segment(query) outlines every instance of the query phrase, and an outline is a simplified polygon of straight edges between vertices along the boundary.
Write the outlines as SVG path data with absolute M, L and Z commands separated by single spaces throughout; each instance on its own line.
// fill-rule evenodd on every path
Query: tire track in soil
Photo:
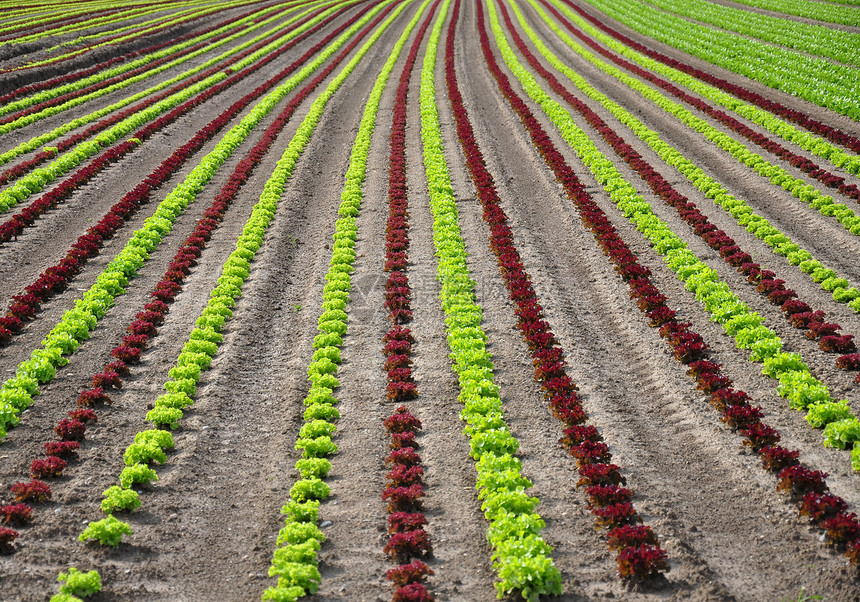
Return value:
M 540 257 L 541 266 L 532 272 L 556 271 L 555 275 L 534 278 L 537 289 L 549 288 L 545 305 L 551 309 L 556 289 L 562 289 L 560 307 L 599 308 L 594 318 L 568 309 L 565 320 L 553 322 L 557 335 L 571 340 L 569 361 L 586 396 L 585 405 L 601 428 L 637 495 L 637 505 L 665 542 L 671 556 L 683 563 L 667 575 L 671 584 L 684 563 L 708 563 L 681 577 L 697 599 L 723 599 L 734 594 L 740 599 L 756 599 L 755 588 L 765 598 L 777 591 L 796 592 L 801 582 L 848 600 L 851 582 L 840 568 L 844 563 L 794 524 L 794 511 L 774 492 L 774 484 L 751 458 L 741 458 L 741 474 L 736 461 L 740 442 L 720 424 L 710 408 L 689 408 L 684 399 L 702 399 L 678 365 L 667 353 L 660 339 L 637 317 L 630 317 L 629 311 L 638 313 L 623 291 L 605 278 L 618 279 L 607 266 L 602 277 L 579 267 L 583 262 L 575 250 L 581 245 L 564 240 L 575 233 L 558 232 L 558 201 L 551 202 L 552 195 L 531 191 L 529 168 L 514 167 L 496 182 L 513 182 L 514 191 L 502 194 L 505 199 L 534 198 L 528 209 L 508 200 L 516 231 L 544 238 L 526 257 Z M 498 152 L 487 152 L 488 157 L 511 156 L 510 147 L 490 142 L 511 125 L 488 118 L 488 125 L 477 127 L 481 142 Z M 803 561 L 824 563 L 834 575 L 818 577 L 813 570 L 797 571 L 789 579 L 783 578 L 783 567 L 771 565 L 776 557 L 796 569 Z M 480 104 L 489 94 L 476 91 L 466 96 L 480 106 L 481 116 L 498 116 L 498 106 Z M 741 535 L 750 532 L 763 536 L 766 543 L 748 551 Z M 555 488 L 540 491 L 542 514 L 550 521 L 548 511 Z M 547 479 L 553 468 L 532 469 L 524 462 L 529 477 Z M 566 335 L 567 321 L 578 322 L 586 332 Z M 608 396 L 609 407 L 593 407 L 596 396 Z M 572 281 L 596 280 L 582 293 Z M 739 552 L 751 557 L 751 564 L 736 566 Z M 589 251 L 596 265 L 607 262 L 596 251 Z M 727 512 L 712 516 L 715 499 Z M 626 240 L 637 234 L 632 228 L 620 228 Z M 601 361 L 594 358 L 617 356 L 622 352 L 621 361 Z M 662 259 L 649 262 L 649 267 L 662 271 Z M 678 457 L 678 440 L 684 442 L 685 456 Z M 489 256 L 487 274 L 498 270 Z M 497 367 L 512 345 L 497 355 Z M 693 524 L 703 535 L 686 533 Z M 718 587 L 704 584 L 715 575 Z M 495 306 L 488 302 L 484 308 L 488 316 Z M 476 85 L 484 79 L 472 77 L 468 85 Z M 632 363 L 630 355 L 648 361 Z M 571 220 L 572 208 L 561 210 Z M 630 390 L 631 382 L 645 389 Z M 523 444 L 532 440 L 531 434 L 522 438 Z M 531 368 L 521 361 L 527 375 Z M 536 265 L 526 259 L 527 268 Z M 626 307 L 628 312 L 611 310 Z

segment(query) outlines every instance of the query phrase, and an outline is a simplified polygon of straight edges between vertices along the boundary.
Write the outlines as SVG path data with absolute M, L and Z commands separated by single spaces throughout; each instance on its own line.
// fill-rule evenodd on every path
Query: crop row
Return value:
M 411 292 L 407 273 L 409 238 L 408 205 L 406 179 L 406 117 L 408 86 L 420 47 L 440 0 L 436 0 L 416 33 L 400 75 L 394 106 L 390 137 L 388 198 L 389 210 L 386 226 L 386 250 L 383 269 L 390 273 L 385 286 L 385 308 L 388 319 L 393 325 L 383 338 L 383 353 L 386 359 L 383 369 L 387 371 L 386 399 L 393 401 L 415 399 L 419 394 L 411 369 L 413 338 L 409 328 L 403 326 L 412 320 L 410 301 Z M 386 572 L 386 576 L 396 589 L 391 602 L 431 602 L 433 598 L 423 581 L 434 572 L 420 559 L 433 553 L 430 535 L 424 530 L 427 520 L 421 510 L 424 493 L 423 472 L 415 434 L 422 428 L 421 422 L 404 406 L 400 406 L 383 423 L 390 436 L 391 451 L 385 462 L 390 468 L 382 497 L 387 502 L 389 538 L 383 551 L 399 564 Z

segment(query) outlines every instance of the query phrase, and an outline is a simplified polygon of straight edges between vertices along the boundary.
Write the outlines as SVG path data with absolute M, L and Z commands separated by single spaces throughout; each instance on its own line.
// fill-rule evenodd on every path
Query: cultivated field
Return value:
M 857 601 L 860 581 L 860 355 L 854 341 L 860 319 L 860 0 L 296 0 L 0 2 L 0 304 L 0 600 L 390 600 L 808 600 Z

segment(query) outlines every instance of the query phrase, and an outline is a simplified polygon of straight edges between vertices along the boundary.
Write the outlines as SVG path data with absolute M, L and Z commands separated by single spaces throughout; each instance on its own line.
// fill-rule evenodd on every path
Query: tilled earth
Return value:
M 783 600 L 804 593 L 837 602 L 858 599 L 858 571 L 824 544 L 818 530 L 804 523 L 755 455 L 744 449 L 638 309 L 497 88 L 481 56 L 474 3 L 466 2 L 459 16 L 456 67 L 464 99 L 525 263 L 592 422 L 599 428 L 629 484 L 637 508 L 668 551 L 671 570 L 655 584 L 626 586 L 579 490 L 574 459 L 557 443 L 562 429 L 549 413 L 488 242 L 489 233 L 461 154 L 444 86 L 444 62 L 437 62 L 437 100 L 462 228 L 508 423 L 521 444 L 519 453 L 564 582 L 564 600 Z M 0 557 L 2 600 L 43 600 L 56 590 L 56 574 L 70 565 L 100 570 L 106 588 L 92 600 L 253 600 L 275 581 L 266 575 L 300 452 L 293 448 L 302 419 L 306 377 L 344 176 L 363 107 L 380 67 L 418 5 L 413 2 L 377 43 L 330 102 L 290 181 L 213 363 L 201 380 L 195 402 L 174 434 L 176 445 L 155 482 L 141 493 L 142 509 L 127 518 L 135 533 L 116 549 L 81 543 L 77 537 L 88 522 L 102 517 L 98 501 L 121 471 L 123 450 L 148 423 L 144 420 L 205 303 L 255 201 L 315 96 L 305 101 L 237 197 L 138 365 L 106 406 L 62 477 L 52 480 L 53 500 L 36 505 L 33 524 L 22 529 L 14 554 Z M 321 586 L 313 600 L 388 600 L 385 512 L 382 496 L 388 441 L 381 421 L 392 412 L 383 371 L 385 222 L 387 215 L 388 141 L 396 83 L 394 75 L 384 94 L 368 161 L 343 362 L 338 372 L 340 409 L 329 496 L 320 509 L 327 539 L 320 553 Z M 407 134 L 414 367 L 421 396 L 408 404 L 424 425 L 419 440 L 426 473 L 425 511 L 433 547 L 431 589 L 437 600 L 492 601 L 494 577 L 469 446 L 459 418 L 458 383 L 448 358 L 421 149 L 417 67 L 410 83 Z M 0 245 L 0 302 L 5 304 L 61 256 L 82 231 L 213 117 L 349 18 L 343 16 L 250 78 L 196 108 L 105 171 L 13 241 Z M 855 284 L 860 281 L 860 239 L 750 171 L 666 114 L 576 56 L 525 6 L 528 21 L 567 63 L 788 235 Z M 211 200 L 291 94 L 231 156 L 93 332 L 0 445 L 0 491 L 29 477 L 29 465 L 109 355 Z M 719 328 L 627 220 L 536 107 L 529 106 L 676 310 L 710 344 L 712 358 L 765 411 L 766 419 L 811 467 L 829 473 L 828 484 L 856 510 L 860 505 L 860 488 L 845 451 L 822 448 L 820 435 L 776 393 L 776 387 Z M 817 376 L 860 413 L 860 387 L 786 319 L 684 224 L 625 163 L 616 165 L 667 222 L 782 338 L 788 350 L 799 351 Z M 748 233 L 595 103 L 583 99 L 717 225 L 847 333 L 860 333 L 860 318 Z M 0 354 L 0 373 L 10 376 L 166 196 L 216 143 L 218 136 L 193 157 L 83 270 Z M 623 33 L 662 52 L 746 86 L 859 136 L 855 122 L 695 60 L 613 23 Z M 0 137 L 0 151 L 146 87 L 149 81 Z M 610 159 L 615 154 L 579 117 L 574 117 Z

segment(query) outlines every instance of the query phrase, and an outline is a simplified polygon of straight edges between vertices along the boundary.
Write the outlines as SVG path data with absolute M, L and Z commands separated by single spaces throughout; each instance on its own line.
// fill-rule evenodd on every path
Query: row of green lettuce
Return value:
M 558 129 L 561 135 L 585 164 L 622 212 L 652 244 L 670 268 L 705 307 L 712 321 L 719 323 L 735 341 L 738 348 L 751 350 L 750 361 L 764 364 L 762 374 L 779 381 L 778 393 L 789 400 L 791 407 L 809 410 L 809 421 L 824 428 L 824 445 L 845 449 L 853 445 L 852 466 L 860 471 L 860 421 L 853 415 L 845 402 L 835 402 L 826 386 L 813 376 L 799 354 L 784 352 L 781 339 L 764 325 L 764 318 L 753 311 L 734 294 L 713 269 L 704 264 L 668 226 L 654 214 L 650 205 L 619 172 L 610 160 L 605 157 L 584 131 L 578 128 L 567 111 L 550 97 L 517 58 L 504 35 L 493 3 L 488 3 L 492 29 L 504 60 L 525 91 L 541 108 Z M 835 419 L 825 425 L 820 423 L 822 417 Z M 515 4 L 512 8 L 521 16 Z
M 504 419 L 499 388 L 493 381 L 493 358 L 486 348 L 487 337 L 482 328 L 482 311 L 475 301 L 475 282 L 471 279 L 466 259 L 467 255 L 459 226 L 459 218 L 448 168 L 445 157 L 437 107 L 434 76 L 440 35 L 451 1 L 446 0 L 432 30 L 421 73 L 420 106 L 424 162 L 433 218 L 433 238 L 437 259 L 437 277 L 441 284 L 440 300 L 446 317 L 447 337 L 454 369 L 459 377 L 461 402 L 465 405 L 460 417 L 467 423 L 464 431 L 470 439 L 472 459 L 476 460 L 478 497 L 483 500 L 482 508 L 489 523 L 487 536 L 493 549 L 492 561 L 499 580 L 496 585 L 500 599 L 511 592 L 520 592 L 525 599 L 536 600 L 539 595 L 558 595 L 562 593 L 561 576 L 551 557 L 552 548 L 540 535 L 546 524 L 535 510 L 540 500 L 525 493 L 532 483 L 521 474 L 521 463 L 514 455 L 520 445 L 510 432 Z

